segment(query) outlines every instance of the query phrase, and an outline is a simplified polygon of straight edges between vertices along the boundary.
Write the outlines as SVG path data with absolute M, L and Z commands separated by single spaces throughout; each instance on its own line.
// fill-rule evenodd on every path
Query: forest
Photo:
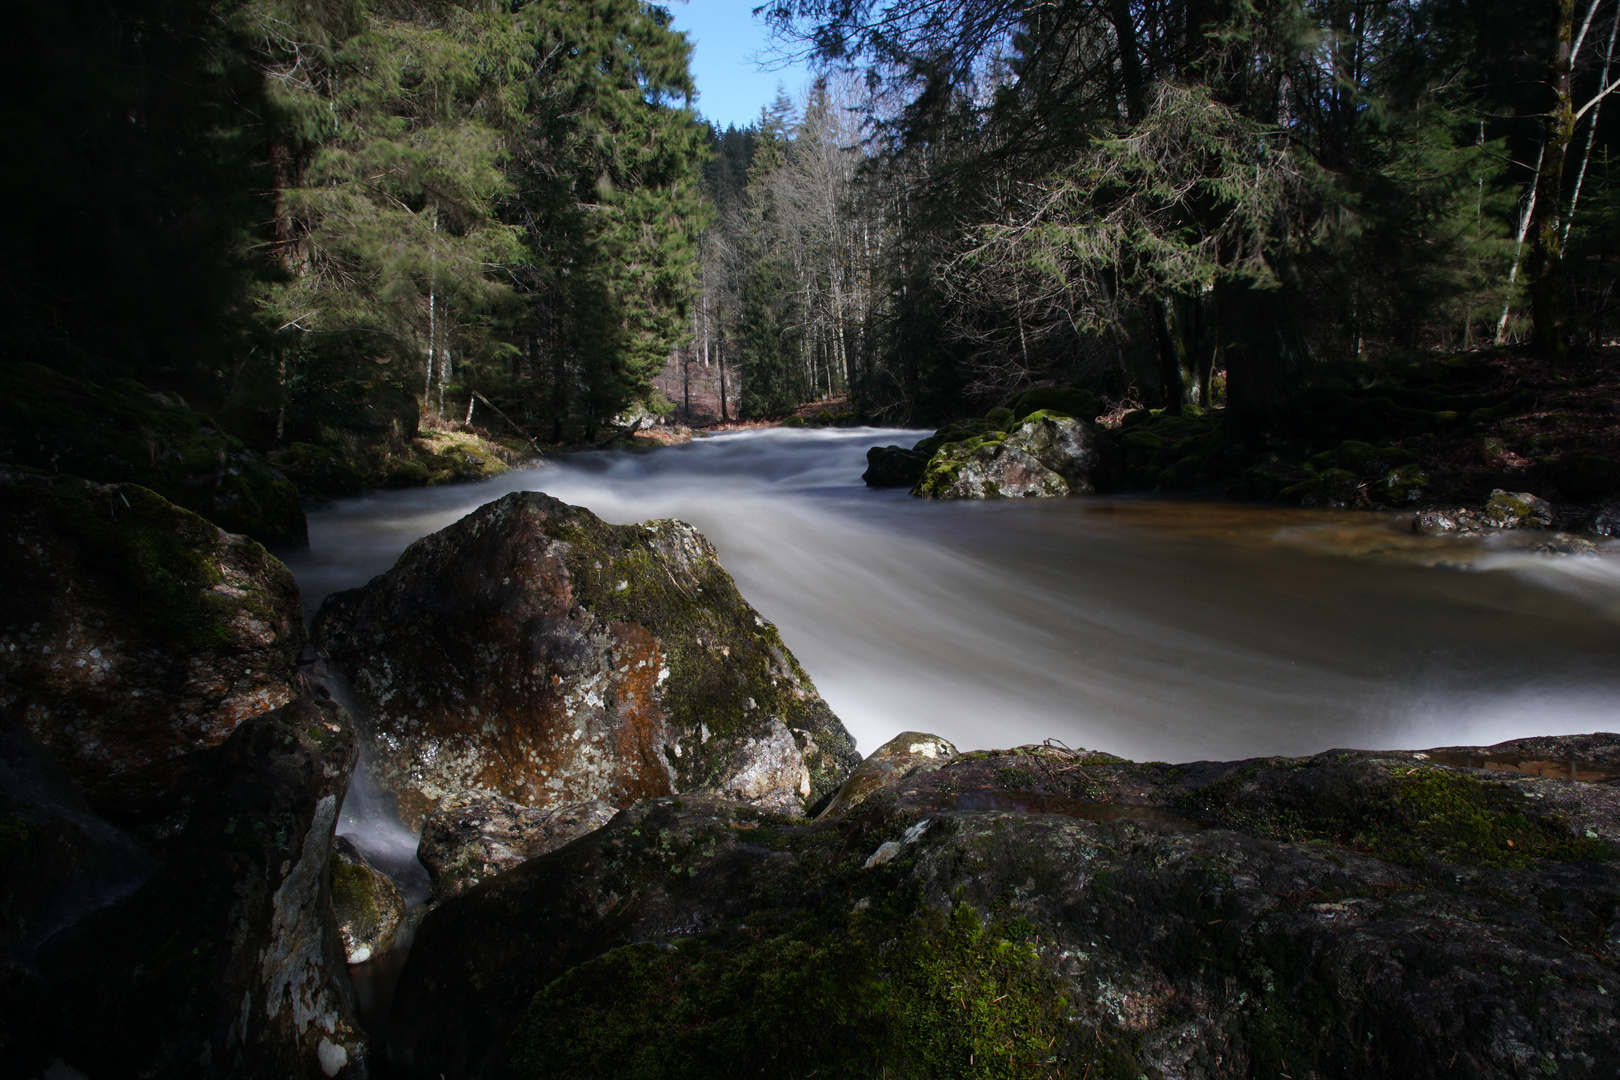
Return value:
M 668 8 L 635 0 L 488 3 L 439 0 L 76 0 L 25 12 L 11 36 L 4 195 L 19 212 L 3 238 L 0 347 L 16 429 L 39 423 L 15 411 L 51 373 L 113 393 L 123 379 L 196 410 L 318 495 L 441 479 L 440 460 L 409 461 L 417 435 L 478 430 L 520 449 L 601 444 L 646 423 L 781 419 L 818 402 L 823 420 L 923 427 L 980 415 L 1034 388 L 1083 388 L 1109 416 L 1199 417 L 1243 465 L 1264 446 L 1323 431 L 1372 442 L 1432 430 L 1448 415 L 1501 406 L 1520 380 L 1603 382 L 1587 369 L 1615 335 L 1614 254 L 1620 207 L 1610 176 L 1620 8 L 1616 3 L 1326 0 L 964 0 L 774 0 L 754 12 L 772 28 L 777 57 L 808 59 L 820 76 L 797 97 L 783 93 L 745 130 L 708 125 Z M 1562 441 L 1589 451 L 1563 484 L 1577 497 L 1600 495 L 1615 473 L 1602 431 Z M 7 455 L 37 467 L 52 440 L 15 437 Z M 1497 364 L 1491 379 L 1440 367 L 1470 356 Z M 1180 486 L 1209 486 L 1217 469 L 1202 458 Z M 1280 481 L 1227 488 L 1275 498 Z M 1133 485 L 1165 486 L 1164 459 Z

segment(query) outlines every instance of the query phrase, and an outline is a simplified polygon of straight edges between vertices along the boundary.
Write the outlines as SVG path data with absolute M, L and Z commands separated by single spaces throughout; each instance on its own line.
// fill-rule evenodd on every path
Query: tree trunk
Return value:
M 1149 314 L 1153 327 L 1164 411 L 1169 415 L 1180 415 L 1186 399 L 1186 351 L 1179 330 L 1175 301 L 1154 297 L 1148 297 Z
M 1574 114 L 1571 93 L 1571 76 L 1574 0 L 1559 0 L 1558 39 L 1551 72 L 1555 101 L 1547 120 L 1546 150 L 1540 184 L 1544 195 L 1537 202 L 1533 235 L 1535 244 L 1531 259 L 1532 348 L 1540 355 L 1559 363 L 1567 352 L 1565 291 L 1562 267 L 1562 230 L 1560 224 L 1564 163 L 1573 134 Z

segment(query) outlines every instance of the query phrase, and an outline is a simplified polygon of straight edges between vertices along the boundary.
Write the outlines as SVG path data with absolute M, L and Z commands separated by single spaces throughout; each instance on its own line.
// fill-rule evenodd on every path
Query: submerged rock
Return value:
M 1169 766 L 1039 748 L 963 754 L 930 771 L 905 772 L 846 811 L 806 824 L 713 796 L 658 798 L 623 811 L 607 826 L 434 910 L 425 920 L 399 990 L 387 1043 L 391 1067 L 399 1077 L 771 1075 L 791 1061 L 794 1075 L 978 1075 L 987 1062 L 1009 1075 L 1386 1077 L 1581 1075 L 1620 1058 L 1620 1009 L 1611 985 L 1620 954 L 1620 793 L 1605 781 L 1620 774 L 1620 736 L 1602 735 L 1416 753 L 1329 752 L 1315 757 Z
M 417 856 L 430 875 L 434 900 L 443 901 L 535 857 L 562 846 L 608 823 L 618 811 L 616 806 L 597 800 L 540 809 L 523 806 L 491 792 L 467 791 L 447 798 L 425 819 Z
M 405 903 L 398 889 L 389 877 L 371 865 L 357 847 L 344 836 L 336 836 L 332 844 L 329 872 L 334 915 L 346 962 L 351 965 L 363 963 L 390 950 L 406 912 Z
M 689 525 L 671 520 L 617 527 L 538 492 L 510 494 L 408 548 L 394 568 L 363 588 L 329 597 L 314 622 L 313 634 L 364 702 L 373 779 L 397 798 L 402 820 L 417 828 L 445 795 L 471 789 L 490 790 L 525 805 L 544 807 L 601 799 L 618 807 L 677 791 L 722 790 L 763 805 L 801 812 L 836 790 L 857 760 L 852 741 L 770 625 L 742 599 L 708 541 Z
M 23 1075 L 36 1075 L 54 1060 L 86 1076 L 306 1077 L 367 1076 L 366 1041 L 358 1026 L 327 884 L 330 841 L 355 758 L 355 736 L 344 712 L 333 703 L 306 698 L 242 723 L 220 746 L 201 752 L 193 775 L 199 789 L 187 822 L 161 867 L 133 893 L 52 937 L 37 950 L 37 977 L 26 986 L 1 1053 Z
M 928 461 L 928 455 L 916 450 L 894 445 L 882 447 L 872 447 L 867 452 L 868 466 L 861 478 L 869 487 L 911 487 L 920 480 Z
M 1090 494 L 1096 491 L 1096 476 L 1107 450 L 1107 437 L 1092 423 L 1039 411 L 1025 419 L 1002 438 L 997 431 L 942 445 L 933 454 L 912 493 L 923 497 L 938 498 L 1057 497 L 1072 494 Z
M 194 754 L 222 744 L 243 721 L 283 706 L 297 695 L 296 660 L 305 639 L 298 588 L 290 573 L 256 542 L 227 532 L 136 484 L 107 485 L 0 469 L 0 533 L 9 545 L 7 586 L 0 590 L 0 704 L 63 763 L 96 812 L 161 841 L 184 821 L 183 780 Z

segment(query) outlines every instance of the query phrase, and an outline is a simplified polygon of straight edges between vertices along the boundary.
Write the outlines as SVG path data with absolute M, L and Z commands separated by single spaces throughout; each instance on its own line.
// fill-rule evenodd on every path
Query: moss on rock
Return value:
M 38 365 L 18 364 L 0 370 L 0 463 L 30 467 L 49 473 L 67 473 L 98 481 L 139 483 L 231 532 L 242 533 L 270 546 L 295 546 L 307 543 L 307 526 L 296 486 L 236 439 L 220 431 L 215 420 L 188 407 L 175 396 L 152 392 L 130 379 L 107 386 L 77 380 Z

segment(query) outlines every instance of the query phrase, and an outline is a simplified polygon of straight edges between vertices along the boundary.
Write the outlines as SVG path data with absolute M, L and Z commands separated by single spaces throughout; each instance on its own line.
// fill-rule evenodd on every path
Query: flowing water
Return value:
M 1407 516 L 1140 498 L 932 503 L 861 485 L 867 447 L 914 440 L 919 433 L 870 429 L 805 431 L 775 430 L 718 436 L 651 452 L 613 451 L 568 456 L 482 484 L 373 494 L 310 515 L 311 549 L 289 560 L 311 612 L 328 592 L 359 585 L 389 567 L 407 544 L 510 490 L 541 490 L 619 523 L 674 516 L 692 522 L 712 540 L 744 596 L 772 621 L 865 753 L 903 729 L 931 731 L 967 748 L 1005 747 L 1054 737 L 1071 746 L 1168 761 L 1314 752 L 1333 747 L 1387 748 L 1486 743 L 1519 736 L 1620 729 L 1620 552 L 1574 557 L 1537 556 L 1514 536 L 1487 543 L 1413 536 Z
M 744 596 L 772 621 L 865 754 L 904 729 L 934 732 L 967 749 L 1011 746 L 1048 739 L 1143 760 L 1225 759 L 1349 747 L 1377 749 L 1489 743 L 1514 737 L 1620 729 L 1620 552 L 1558 559 L 1524 550 L 1528 537 L 1501 537 L 1490 543 L 1414 537 L 1408 515 L 1316 511 L 1142 498 L 930 503 L 860 483 L 867 447 L 917 439 L 917 432 L 770 430 L 722 436 L 657 451 L 580 453 L 478 485 L 372 494 L 310 515 L 310 550 L 288 558 L 311 613 L 331 591 L 358 586 L 389 567 L 408 544 L 511 490 L 541 490 L 620 524 L 671 516 L 691 521 L 711 539 Z M 392 951 L 352 969 L 365 1023 L 380 1033 L 427 889 L 413 834 L 397 821 L 386 796 L 369 788 L 360 769 L 338 827 L 402 887 L 413 913 Z M 347 704 L 342 680 L 328 673 L 322 681 Z M 1096 816 L 1099 807 L 1041 807 Z

